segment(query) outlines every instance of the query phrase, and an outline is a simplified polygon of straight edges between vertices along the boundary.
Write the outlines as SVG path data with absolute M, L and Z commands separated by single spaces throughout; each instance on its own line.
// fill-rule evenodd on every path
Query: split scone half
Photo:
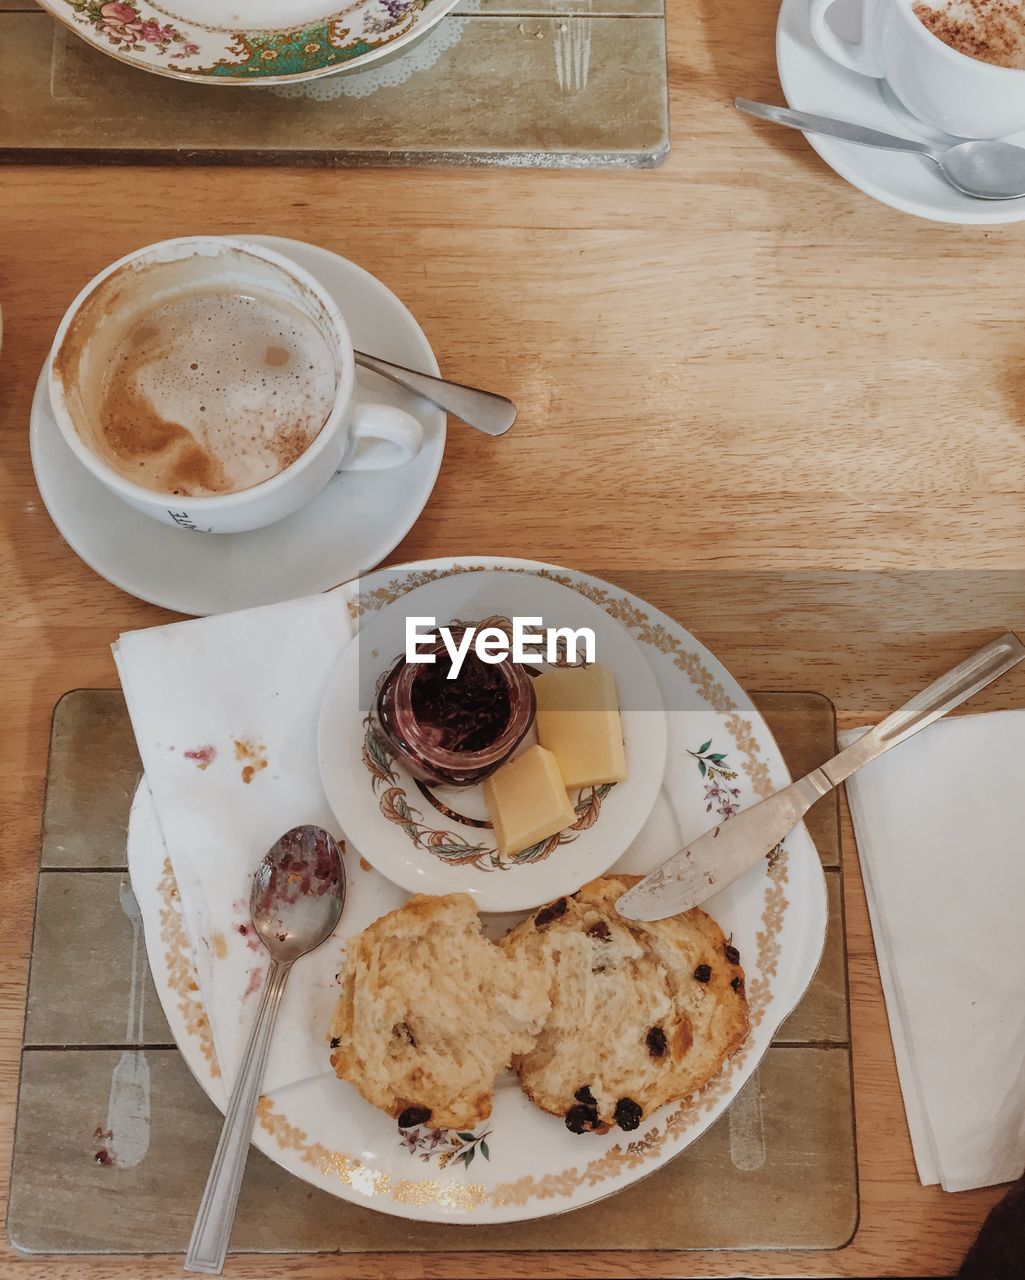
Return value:
M 665 1104 L 695 1093 L 710 1081 L 745 1038 L 750 1024 L 740 957 L 713 919 L 700 909 L 657 922 L 643 923 L 622 919 L 615 910 L 615 900 L 641 877 L 622 875 L 593 880 L 572 896 L 556 900 L 517 925 L 500 941 L 525 986 L 540 975 L 550 995 L 550 1009 L 534 1044 L 519 1053 L 513 1064 L 530 1099 L 546 1111 L 563 1116 L 571 1132 L 603 1131 L 614 1123 L 624 1130 L 635 1130 L 646 1115 Z
M 338 1077 L 350 1081 L 369 1102 L 393 1115 L 404 1128 L 423 1123 L 436 1128 L 471 1128 L 491 1115 L 494 1083 L 513 1058 L 529 1051 L 549 1009 L 547 973 L 541 969 L 520 973 L 511 955 L 483 936 L 472 898 L 465 893 L 437 897 L 417 895 L 349 940 L 340 979 L 341 994 L 331 1027 L 331 1063 Z

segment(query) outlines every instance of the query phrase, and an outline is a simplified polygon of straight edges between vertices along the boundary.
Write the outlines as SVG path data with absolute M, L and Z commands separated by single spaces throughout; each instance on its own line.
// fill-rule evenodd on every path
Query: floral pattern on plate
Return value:
M 572 826 L 509 857 L 502 856 L 494 846 L 482 841 L 473 841 L 455 831 L 431 824 L 421 810 L 411 805 L 393 765 L 389 749 L 368 715 L 364 722 L 365 733 L 362 757 L 383 817 L 403 829 L 416 847 L 426 851 L 448 864 L 472 866 L 481 871 L 508 870 L 514 867 L 544 860 L 561 845 L 572 842 L 583 831 L 593 826 L 599 819 L 602 803 L 615 784 L 609 783 L 580 788 L 573 808 L 578 820 Z M 458 823 L 469 821 L 472 826 L 492 830 L 491 821 L 468 820 L 437 800 L 426 786 L 421 786 L 424 796 L 446 817 Z
M 72 10 L 81 21 L 88 22 L 119 52 L 128 53 L 149 48 L 154 55 L 170 54 L 171 58 L 186 58 L 200 53 L 199 45 L 188 39 L 179 28 L 152 17 L 144 17 L 139 5 L 132 0 L 111 0 L 107 3 L 101 3 L 97 0 L 69 0 Z
M 697 762 L 701 777 L 705 779 L 706 812 L 710 813 L 714 810 L 724 821 L 739 811 L 740 788 L 734 785 L 738 776 L 736 772 L 725 766 L 726 753 L 711 752 L 712 740 L 708 739 L 697 751 L 687 751 Z
M 401 1129 L 400 1146 L 426 1163 L 436 1160 L 439 1170 L 454 1161 L 467 1169 L 478 1153 L 486 1160 L 490 1160 L 490 1150 L 487 1140 L 491 1135 L 490 1129 L 478 1134 L 468 1131 L 432 1128 L 428 1125 L 418 1125 Z
M 454 7 L 456 0 L 361 0 L 314 23 L 287 25 L 288 4 L 274 28 L 245 30 L 217 21 L 216 14 L 203 24 L 163 12 L 158 4 L 143 5 L 135 0 L 41 0 L 43 7 L 95 47 L 151 71 L 177 78 L 218 83 L 278 83 L 309 79 L 373 60 L 423 33 Z

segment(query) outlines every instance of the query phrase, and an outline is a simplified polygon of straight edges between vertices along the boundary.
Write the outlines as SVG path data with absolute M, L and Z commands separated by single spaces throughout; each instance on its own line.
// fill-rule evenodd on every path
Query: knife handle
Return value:
M 897 745 L 957 707 L 1025 658 L 1025 647 L 1015 634 L 1009 632 L 980 649 L 940 677 L 823 766 L 821 770 L 834 786 L 884 752 Z

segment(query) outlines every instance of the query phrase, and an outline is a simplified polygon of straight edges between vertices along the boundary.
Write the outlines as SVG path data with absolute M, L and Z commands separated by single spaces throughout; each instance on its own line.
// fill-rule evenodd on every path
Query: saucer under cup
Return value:
M 424 440 L 417 458 L 391 470 L 336 474 L 314 500 L 290 517 L 253 532 L 207 536 L 162 525 L 117 499 L 79 462 L 59 431 L 50 406 L 44 369 L 37 386 L 30 417 L 30 446 L 34 473 L 45 507 L 67 543 L 95 572 L 129 594 L 183 614 L 202 615 L 257 606 L 322 591 L 367 571 L 389 554 L 408 532 L 428 500 L 440 469 L 446 438 L 446 414 L 372 372 L 357 370 L 357 401 L 390 403 L 416 416 L 423 428 Z M 436 375 L 440 370 L 427 339 L 408 309 L 387 287 L 359 266 L 323 248 L 276 237 L 245 237 L 291 258 L 315 277 L 339 305 L 356 346 L 395 362 Z
M 777 25 L 776 50 L 778 74 L 786 101 L 794 109 L 850 121 L 887 133 L 948 145 L 958 140 L 923 125 L 901 106 L 883 80 L 874 80 L 838 65 L 819 49 L 812 38 L 809 24 L 810 0 L 783 0 Z M 1002 201 L 982 201 L 963 194 L 949 184 L 932 162 L 918 157 L 866 147 L 814 134 L 806 134 L 807 142 L 834 171 L 864 193 L 895 209 L 933 221 L 962 224 L 991 225 L 1025 220 L 1025 197 Z M 857 39 L 860 4 L 855 0 L 837 0 L 828 14 L 831 25 L 845 38 Z M 1004 139 L 1025 146 L 1025 132 Z

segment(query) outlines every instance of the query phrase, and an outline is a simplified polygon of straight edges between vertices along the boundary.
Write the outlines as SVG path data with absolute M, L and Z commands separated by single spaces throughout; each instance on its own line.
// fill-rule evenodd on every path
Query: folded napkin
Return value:
M 340 835 L 322 790 L 317 756 L 317 724 L 323 692 L 338 655 L 353 633 L 344 590 L 329 594 L 121 635 L 113 649 L 155 810 L 180 891 L 183 916 L 222 1074 L 230 1089 L 256 1009 L 267 964 L 266 951 L 253 936 L 248 907 L 252 873 L 264 853 L 288 827 L 311 822 Z M 340 937 L 358 927 L 348 906 L 334 938 L 298 962 L 284 996 L 265 1078 L 265 1092 L 330 1070 L 325 1033 L 337 992 L 334 979 L 341 955 Z
M 1025 1161 L 1025 710 L 955 717 L 937 723 L 848 779 L 847 786 L 906 1113 L 920 1179 L 953 1192 L 1019 1178 Z M 841 734 L 845 746 L 863 734 L 864 729 Z

